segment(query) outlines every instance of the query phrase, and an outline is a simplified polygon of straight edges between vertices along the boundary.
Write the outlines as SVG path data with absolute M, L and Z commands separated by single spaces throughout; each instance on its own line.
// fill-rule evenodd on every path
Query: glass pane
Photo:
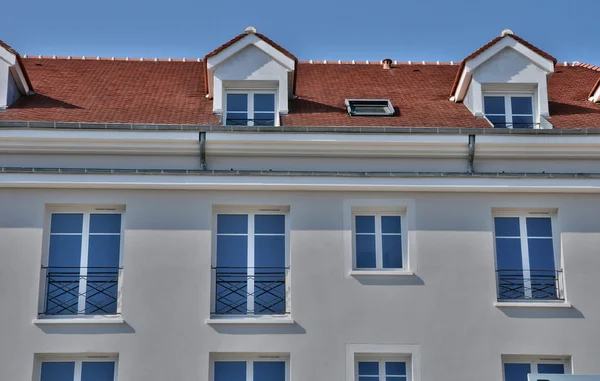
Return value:
M 218 361 L 214 363 L 214 375 L 215 381 L 246 381 L 246 362 L 240 361 Z
M 50 315 L 63 314 L 76 314 L 78 309 L 80 270 L 81 245 L 82 239 L 81 235 L 51 235 L 50 240 L 49 265 L 47 272 L 46 314 Z
M 255 215 L 255 234 L 285 234 L 285 215 Z
M 552 237 L 552 231 L 551 218 L 545 217 L 541 218 L 535 217 L 528 217 L 526 219 L 527 233 L 529 237 Z
M 486 114 L 487 119 L 493 124 L 494 128 L 506 128 L 507 126 L 506 120 L 504 115 L 488 115 Z
M 82 372 L 81 381 L 114 381 L 115 364 L 114 362 L 82 362 Z
M 373 216 L 356 216 L 355 219 L 355 229 L 356 233 L 375 233 L 375 217 Z
M 255 272 L 254 283 L 255 287 L 254 296 L 254 309 L 255 313 L 273 314 L 280 314 L 285 313 L 285 236 L 255 236 Z
M 533 114 L 532 107 L 532 97 L 511 97 L 512 114 Z
M 226 124 L 226 125 L 235 126 L 239 125 L 240 126 L 244 126 L 248 125 L 248 114 L 246 113 L 227 113 Z
M 81 255 L 82 235 L 50 235 L 49 259 L 48 266 L 56 268 L 59 267 L 65 268 L 63 267 L 77 268 L 76 272 L 78 273 L 81 262 Z
M 86 295 L 86 314 L 115 314 L 117 311 L 118 273 L 120 248 L 120 236 L 116 235 L 90 235 L 89 240 L 88 269 Z
M 565 372 L 564 368 L 564 364 L 538 364 L 538 373 L 541 374 L 564 374 Z
M 360 376 L 359 379 L 359 381 L 379 381 L 379 377 L 377 376 Z
M 356 267 L 360 269 L 365 269 L 376 268 L 376 258 L 375 239 L 375 235 L 356 235 Z
M 43 362 L 41 368 L 41 381 L 70 381 L 74 380 L 74 374 L 75 362 Z
M 379 363 L 377 362 L 366 362 L 360 361 L 362 362 L 358 362 L 358 372 L 359 376 L 377 376 L 379 373 Z
M 248 94 L 227 94 L 227 111 L 231 111 L 248 112 Z
M 495 217 L 494 219 L 495 237 L 520 237 L 520 226 L 518 217 Z
M 83 218 L 83 214 L 52 214 L 51 219 L 51 233 L 82 233 Z
M 520 299 L 525 297 L 522 265 L 521 246 L 521 240 L 518 238 L 496 238 L 496 255 L 498 278 L 498 299 Z
M 387 104 L 383 105 L 354 105 L 351 107 L 351 111 L 356 114 L 374 114 L 385 115 L 388 113 L 388 109 Z
M 546 238 L 528 240 L 530 267 L 530 280 L 532 297 L 536 299 L 556 299 L 557 295 L 557 274 L 555 270 L 553 247 L 552 239 Z
M 257 361 L 253 363 L 254 377 L 253 381 L 285 381 L 285 363 L 281 361 Z
M 275 122 L 275 114 L 273 113 L 255 113 L 254 116 L 254 125 L 257 126 L 274 126 Z
M 248 216 L 244 214 L 218 214 L 217 217 L 217 234 L 248 234 Z
M 401 217 L 399 216 L 382 216 L 381 218 L 382 228 L 382 232 L 385 233 L 401 233 Z
M 120 247 L 120 235 L 90 235 L 89 240 L 88 263 L 89 271 L 106 271 L 105 267 L 114 268 L 119 267 Z
M 387 376 L 386 379 L 386 381 L 406 381 L 406 376 Z
M 255 236 L 255 267 L 278 267 L 280 268 L 285 267 L 285 236 L 278 235 L 280 236 Z
M 528 381 L 527 375 L 532 372 L 529 364 L 504 363 L 504 374 L 505 376 L 504 381 Z
M 121 233 L 121 214 L 90 214 L 90 233 Z
M 248 236 L 217 236 L 217 267 L 240 267 L 247 268 L 248 246 Z
M 386 372 L 386 376 L 405 376 L 406 374 L 406 363 L 404 362 L 386 362 L 385 365 Z
M 512 116 L 512 120 L 513 128 L 532 128 L 534 127 L 533 120 L 533 116 Z
M 275 94 L 254 94 L 254 112 L 269 112 L 273 113 L 275 110 Z
M 484 96 L 484 106 L 485 114 L 505 114 L 505 100 L 504 96 Z
M 403 268 L 402 255 L 402 237 L 399 235 L 382 235 L 383 257 L 383 268 Z

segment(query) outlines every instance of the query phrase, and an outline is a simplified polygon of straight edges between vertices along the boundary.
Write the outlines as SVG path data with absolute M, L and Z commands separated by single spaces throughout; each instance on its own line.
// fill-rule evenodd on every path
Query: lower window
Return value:
M 359 357 L 356 362 L 356 368 L 355 372 L 357 381 L 407 381 L 411 379 L 410 374 L 410 363 L 407 359 L 395 358 L 361 358 Z
M 537 358 L 506 358 L 503 363 L 504 381 L 528 381 L 528 375 L 545 374 L 570 374 L 569 360 L 563 359 Z
M 230 358 L 214 361 L 213 366 L 213 381 L 284 381 L 288 379 L 288 364 L 287 360 L 281 359 L 277 356 L 266 356 L 263 358 L 259 357 L 255 358 Z
M 43 359 L 39 360 L 39 377 L 36 381 L 117 381 L 117 363 L 116 359 L 108 358 L 97 358 L 81 358 L 77 359 L 69 358 Z

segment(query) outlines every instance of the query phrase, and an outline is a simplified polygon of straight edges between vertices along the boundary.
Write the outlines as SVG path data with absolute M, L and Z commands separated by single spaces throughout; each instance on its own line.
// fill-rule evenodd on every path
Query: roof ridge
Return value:
M 572 66 L 576 66 L 581 67 L 595 71 L 596 71 L 600 72 L 600 66 L 598 66 L 590 64 L 583 62 L 578 61 L 574 61 L 572 64 Z
M 359 61 L 351 60 L 353 61 L 331 60 L 300 60 L 299 63 L 302 64 L 320 64 L 343 65 L 382 65 L 384 60 L 377 61 L 373 61 L 367 60 L 363 61 Z M 453 66 L 458 65 L 458 61 L 398 61 L 396 60 L 392 62 L 392 65 L 416 65 L 426 65 L 435 66 L 442 65 Z
M 149 57 L 117 57 L 87 56 L 58 56 L 54 55 L 50 56 L 42 55 L 33 56 L 25 54 L 23 56 L 24 59 L 57 60 L 78 60 L 101 61 L 115 61 L 148 62 L 203 62 L 202 58 L 189 58 L 187 57 L 177 58 L 167 57 L 169 58 Z

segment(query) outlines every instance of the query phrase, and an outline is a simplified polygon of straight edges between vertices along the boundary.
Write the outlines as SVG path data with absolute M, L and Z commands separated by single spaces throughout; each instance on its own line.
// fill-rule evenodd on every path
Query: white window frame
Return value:
M 43 243 L 42 267 L 47 267 L 49 262 L 51 231 L 51 219 L 53 214 L 83 214 L 82 239 L 82 243 L 80 259 L 80 274 L 82 277 L 79 282 L 79 290 L 86 289 L 87 281 L 83 276 L 87 275 L 87 267 L 89 252 L 89 227 L 91 214 L 121 214 L 121 229 L 119 234 L 120 238 L 119 261 L 118 281 L 117 288 L 116 314 L 104 315 L 90 315 L 83 313 L 68 315 L 45 315 L 41 314 L 46 310 L 47 294 L 47 287 L 46 276 L 42 275 L 40 278 L 40 291 L 38 307 L 38 315 L 45 319 L 55 319 L 84 318 L 88 319 L 111 318 L 117 317 L 121 315 L 122 300 L 122 276 L 124 244 L 124 225 L 125 210 L 124 206 L 108 205 L 80 206 L 67 205 L 65 206 L 50 206 L 46 208 Z M 85 309 L 86 299 L 85 295 L 79 295 L 77 311 L 81 311 Z M 118 235 L 115 233 L 94 233 L 91 235 Z M 80 235 L 77 233 L 57 233 L 61 235 Z
M 506 128 L 513 129 L 512 123 L 512 116 L 531 116 L 528 114 L 512 114 L 512 108 L 511 97 L 531 97 L 532 107 L 532 111 L 533 129 L 540 129 L 540 117 L 537 111 L 536 99 L 536 95 L 535 91 L 524 90 L 522 91 L 513 90 L 508 92 L 506 91 L 499 91 L 487 90 L 482 93 L 482 99 L 483 113 L 487 120 L 493 125 L 493 124 L 487 117 L 488 114 L 485 109 L 485 97 L 504 97 L 505 113 L 503 114 L 496 114 L 488 113 L 492 116 L 499 116 L 504 115 L 505 117 Z
M 223 101 L 224 110 L 223 115 L 223 125 L 227 125 L 228 112 L 227 103 L 227 94 L 247 94 L 247 114 L 248 122 L 247 126 L 254 126 L 254 121 L 250 119 L 254 119 L 254 94 L 274 94 L 274 126 L 280 126 L 280 121 L 278 109 L 278 97 L 277 90 L 269 88 L 265 89 L 231 89 L 225 88 L 224 92 Z M 236 114 L 240 112 L 232 112 L 232 114 Z
M 51 355 L 44 354 L 40 355 L 36 355 L 35 359 L 34 374 L 34 381 L 41 381 L 41 375 L 42 363 L 51 362 L 75 362 L 74 381 L 81 381 L 82 369 L 82 364 L 85 362 L 114 362 L 114 381 L 118 381 L 118 355 L 94 354 L 87 354 L 83 355 L 79 354 L 55 354 Z
M 271 214 L 274 215 L 284 215 L 285 227 L 285 291 L 286 295 L 285 310 L 289 313 L 273 315 L 261 314 L 255 315 L 249 311 L 246 315 L 224 315 L 214 314 L 208 323 L 218 323 L 214 318 L 224 318 L 228 320 L 237 319 L 242 319 L 255 317 L 263 321 L 271 317 L 284 317 L 286 321 L 291 318 L 291 286 L 290 251 L 290 208 L 287 206 L 254 206 L 250 207 L 224 206 L 213 206 L 212 253 L 212 267 L 217 267 L 217 216 L 225 214 L 240 214 L 247 215 L 248 221 L 248 234 L 224 234 L 226 235 L 243 236 L 248 235 L 248 259 L 247 263 L 248 269 L 247 277 L 254 276 L 254 238 L 256 234 L 254 232 L 254 216 Z M 216 311 L 216 294 L 217 290 L 216 283 L 216 274 L 212 271 L 211 282 L 211 311 Z M 249 294 L 254 291 L 254 280 L 248 279 L 247 289 Z M 253 296 L 248 294 L 247 305 L 247 310 L 251 303 L 254 304 Z
M 376 354 L 370 353 L 368 354 L 357 354 L 355 357 L 355 381 L 359 381 L 358 362 L 378 362 L 379 372 L 378 380 L 373 379 L 373 381 L 386 381 L 385 362 L 406 362 L 406 381 L 412 380 L 411 358 L 410 355 L 384 354 Z
M 566 303 L 566 297 L 564 279 L 564 272 L 561 252 L 560 237 L 557 214 L 555 211 L 547 211 L 543 210 L 535 211 L 497 211 L 493 212 L 493 216 L 492 225 L 495 265 L 497 271 L 497 255 L 495 227 L 495 217 L 519 218 L 521 254 L 522 267 L 524 279 L 524 285 L 527 290 L 528 286 L 530 290 L 526 292 L 526 299 L 511 301 L 518 303 L 526 302 L 547 303 Z M 550 218 L 551 222 L 554 261 L 556 268 L 558 279 L 558 286 L 557 288 L 558 296 L 562 296 L 562 300 L 549 300 L 532 298 L 530 275 L 530 270 L 529 252 L 527 238 L 537 238 L 527 236 L 526 218 Z M 498 283 L 496 300 L 499 295 Z M 516 239 L 514 238 L 505 238 L 508 239 Z
M 513 364 L 530 364 L 531 374 L 534 375 L 538 375 L 537 364 L 560 364 L 564 365 L 565 375 L 572 374 L 571 359 L 570 357 L 547 355 L 549 356 L 515 356 L 509 355 L 507 356 L 502 356 L 502 380 L 506 381 L 506 378 L 504 366 L 508 363 Z
M 271 354 L 267 353 L 242 355 L 238 354 L 233 354 L 213 353 L 211 356 L 209 372 L 209 381 L 215 381 L 215 377 L 214 373 L 215 363 L 221 361 L 225 361 L 246 362 L 246 381 L 253 381 L 253 364 L 256 362 L 268 362 L 279 361 L 285 363 L 285 381 L 290 381 L 290 358 L 289 354 Z
M 407 252 L 407 244 L 405 244 L 406 220 L 405 213 L 394 211 L 387 212 L 383 211 L 376 211 L 370 212 L 366 210 L 362 211 L 353 212 L 352 219 L 353 245 L 353 270 L 358 271 L 405 271 L 407 268 L 408 259 Z M 357 268 L 356 243 L 356 237 L 359 235 L 373 235 L 370 233 L 356 233 L 356 216 L 373 216 L 375 219 L 375 230 L 376 268 Z M 403 267 L 399 268 L 383 268 L 383 235 L 390 235 L 401 236 L 402 242 L 402 261 Z M 401 218 L 401 233 L 383 233 L 382 231 L 381 220 L 383 216 L 396 216 Z
M 407 370 L 407 381 L 421 381 L 421 346 L 413 344 L 346 344 L 346 381 L 358 381 L 358 361 L 376 361 L 380 360 L 387 361 L 402 361 L 406 362 Z

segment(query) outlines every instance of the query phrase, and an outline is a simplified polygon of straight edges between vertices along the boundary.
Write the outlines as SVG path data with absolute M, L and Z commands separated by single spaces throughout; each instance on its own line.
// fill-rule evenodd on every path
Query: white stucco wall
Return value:
M 21 94 L 12 75 L 13 74 L 9 72 L 8 84 L 7 99 L 7 106 L 9 106 L 17 100 L 21 95 Z
M 34 353 L 119 353 L 119 381 L 207 380 L 210 352 L 289 353 L 292 380 L 346 380 L 346 350 L 348 344 L 390 344 L 419 346 L 422 380 L 481 380 L 501 381 L 501 356 L 506 354 L 571 355 L 574 373 L 600 374 L 597 355 L 600 351 L 600 302 L 594 286 L 600 266 L 600 229 L 598 195 L 543 194 L 366 192 L 298 192 L 0 189 L 0 306 L 0 366 L 3 380 L 31 380 Z M 124 231 L 123 314 L 126 325 L 106 326 L 37 326 L 32 323 L 37 311 L 44 216 L 46 204 L 98 204 L 125 205 Z M 213 205 L 286 205 L 290 206 L 291 304 L 295 326 L 210 326 L 204 322 L 209 317 L 212 213 Z M 574 308 L 558 309 L 528 308 L 502 309 L 493 306 L 496 293 L 491 209 L 499 207 L 533 208 L 538 207 L 557 208 L 567 296 Z M 346 201 L 353 200 L 409 200 L 414 221 L 408 230 L 418 262 L 414 276 L 392 279 L 354 278 L 345 273 L 347 224 L 344 219 Z

